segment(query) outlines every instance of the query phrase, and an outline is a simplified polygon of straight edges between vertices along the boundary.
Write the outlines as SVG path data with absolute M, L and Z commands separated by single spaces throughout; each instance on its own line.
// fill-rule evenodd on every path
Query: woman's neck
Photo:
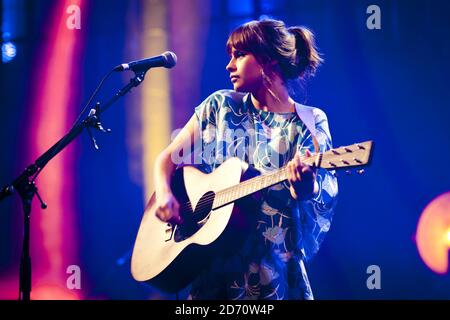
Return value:
M 265 86 L 261 86 L 256 92 L 251 92 L 251 100 L 255 108 L 259 110 L 265 111 L 282 113 L 295 112 L 295 104 L 294 100 L 290 97 L 286 88 L 281 82 L 276 79 L 269 88 Z

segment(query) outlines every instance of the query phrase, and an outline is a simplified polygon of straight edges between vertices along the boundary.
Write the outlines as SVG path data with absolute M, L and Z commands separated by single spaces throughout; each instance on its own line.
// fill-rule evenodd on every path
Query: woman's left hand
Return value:
M 288 162 L 287 166 L 288 170 L 288 180 L 290 184 L 290 192 L 294 199 L 308 199 L 314 196 L 318 191 L 318 185 L 316 179 L 316 171 L 313 167 L 308 165 L 301 161 L 301 155 L 297 152 L 292 160 Z M 311 151 L 307 150 L 306 151 L 305 157 L 308 158 L 312 157 Z

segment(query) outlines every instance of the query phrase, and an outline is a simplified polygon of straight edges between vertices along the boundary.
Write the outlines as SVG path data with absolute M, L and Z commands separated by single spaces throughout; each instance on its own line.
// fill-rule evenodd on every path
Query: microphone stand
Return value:
M 95 139 L 90 129 L 93 128 L 105 133 L 111 132 L 111 129 L 104 129 L 100 121 L 100 115 L 110 107 L 114 102 L 127 93 L 134 87 L 137 87 L 144 79 L 146 71 L 135 74 L 128 84 L 122 88 L 107 102 L 103 108 L 99 108 L 101 103 L 97 102 L 95 108 L 90 110 L 89 115 L 82 121 L 74 126 L 68 133 L 37 159 L 34 163 L 30 165 L 11 183 L 3 187 L 0 191 L 0 201 L 12 194 L 16 189 L 22 200 L 24 216 L 24 229 L 22 253 L 20 265 L 19 299 L 26 301 L 30 300 L 32 272 L 30 254 L 29 250 L 30 246 L 30 226 L 31 204 L 35 194 L 38 198 L 42 209 L 46 209 L 47 206 L 38 193 L 34 182 L 40 172 L 51 159 L 53 158 L 69 144 L 86 128 L 93 143 L 95 150 L 99 149 Z

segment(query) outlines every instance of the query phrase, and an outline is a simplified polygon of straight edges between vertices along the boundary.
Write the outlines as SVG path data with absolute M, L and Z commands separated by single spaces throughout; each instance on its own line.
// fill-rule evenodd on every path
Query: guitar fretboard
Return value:
M 313 165 L 317 168 L 321 168 L 329 170 L 333 170 L 351 167 L 358 167 L 368 164 L 373 142 L 369 140 L 364 142 L 332 149 L 322 153 L 318 153 L 311 157 L 301 157 L 302 163 L 312 166 Z M 288 170 L 286 166 L 266 175 L 261 175 L 220 191 L 216 192 L 213 204 L 213 210 L 221 207 L 253 193 L 281 182 L 287 179 L 288 175 Z
M 287 167 L 284 167 L 266 175 L 261 175 L 248 180 L 241 183 L 237 185 L 227 188 L 216 193 L 213 205 L 213 210 L 223 206 L 263 189 L 282 182 L 288 178 L 288 171 Z M 306 158 L 301 161 L 308 165 L 312 165 L 315 159 L 316 158 Z

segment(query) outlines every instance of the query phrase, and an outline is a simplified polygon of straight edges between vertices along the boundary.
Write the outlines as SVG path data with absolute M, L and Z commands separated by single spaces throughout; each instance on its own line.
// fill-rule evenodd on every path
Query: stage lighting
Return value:
M 11 61 L 16 57 L 17 51 L 15 44 L 12 42 L 6 42 L 2 44 L 2 61 L 3 63 L 7 63 Z
M 449 268 L 448 254 L 450 249 L 450 192 L 447 192 L 432 200 L 424 210 L 418 222 L 416 237 L 416 242 L 419 253 L 422 259 L 427 266 L 436 273 L 443 274 L 447 273 Z

